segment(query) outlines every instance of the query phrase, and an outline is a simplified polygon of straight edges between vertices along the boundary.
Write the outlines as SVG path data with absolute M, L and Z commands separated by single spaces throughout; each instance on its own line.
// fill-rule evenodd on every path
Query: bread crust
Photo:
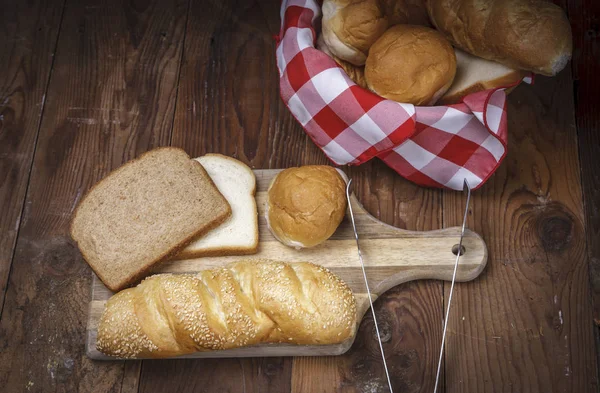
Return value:
M 333 54 L 338 58 L 356 66 L 364 66 L 371 47 L 388 28 L 400 24 L 404 24 L 430 26 L 425 0 L 325 0 L 322 7 L 323 17 L 322 23 L 324 39 Z
M 382 35 L 389 26 L 388 21 L 380 7 L 377 0 L 365 0 L 350 2 L 345 1 L 325 0 L 322 8 L 323 14 L 322 27 L 324 39 L 330 49 L 335 56 L 352 64 L 360 66 L 365 64 L 370 46 Z
M 207 270 L 192 274 L 160 274 L 149 277 L 137 286 L 117 293 L 109 299 L 99 321 L 96 348 L 104 354 L 121 358 L 162 358 L 182 355 L 199 351 L 220 350 L 267 343 L 282 343 L 296 345 L 321 345 L 338 344 L 354 338 L 358 322 L 356 300 L 348 285 L 324 267 L 306 262 L 289 263 L 269 260 L 249 259 L 236 262 L 224 267 Z
M 572 50 L 572 36 L 570 24 L 563 10 L 558 6 L 550 2 L 536 0 L 428 0 L 427 5 L 430 18 L 435 27 L 457 47 L 476 56 L 495 61 L 512 68 L 528 70 L 548 76 L 553 76 L 564 68 L 571 56 Z
M 253 245 L 251 248 L 231 247 L 226 246 L 222 247 L 207 248 L 200 251 L 189 251 L 184 248 L 177 254 L 177 259 L 188 259 L 204 257 L 243 255 L 250 255 L 258 253 L 259 240 L 258 221 L 255 233 Z M 254 179 L 254 186 L 251 192 L 254 211 L 257 211 L 256 197 L 256 177 L 253 170 L 248 165 L 241 161 L 225 155 L 217 153 L 206 153 L 205 157 L 213 156 L 229 160 L 243 167 Z
M 231 214 L 231 208 L 201 164 L 191 159 L 183 149 L 167 146 L 169 147 L 160 147 L 143 153 L 139 156 L 127 162 L 110 172 L 100 181 L 96 183 L 88 190 L 75 209 L 71 219 L 69 232 L 71 237 L 79 249 L 84 259 L 100 279 L 111 291 L 115 292 L 127 287 L 137 282 L 142 278 L 146 276 L 159 264 L 168 260 L 189 244 L 196 238 L 216 227 L 226 220 Z M 168 251 L 161 253 L 158 257 L 153 260 L 148 262 L 144 268 L 139 269 L 128 278 L 119 283 L 114 283 L 94 266 L 93 260 L 79 244 L 74 233 L 74 223 L 81 207 L 83 203 L 97 186 L 102 181 L 118 175 L 130 165 L 140 161 L 145 156 L 156 152 L 158 150 L 170 150 L 184 153 L 192 161 L 198 166 L 216 190 L 226 204 L 226 210 L 211 223 L 205 226 L 184 239 Z
M 522 80 L 525 75 L 525 72 L 519 70 L 515 70 L 511 73 L 502 77 L 487 81 L 481 81 L 475 84 L 471 85 L 467 88 L 453 93 L 444 95 L 438 102 L 439 105 L 450 105 L 460 103 L 465 96 L 471 94 L 491 89 L 512 86 Z M 508 95 L 513 89 L 505 89 Z
M 316 246 L 331 237 L 345 216 L 347 204 L 345 194 L 345 181 L 334 167 L 322 165 L 308 165 L 306 166 L 289 168 L 277 174 L 269 186 L 265 212 L 268 228 L 277 240 L 290 247 L 300 248 Z
M 456 72 L 456 58 L 454 50 L 448 41 L 438 32 L 430 28 L 422 26 L 396 25 L 385 32 L 371 48 L 365 67 L 365 78 L 370 90 L 383 97 L 399 102 L 417 105 L 434 105 L 439 98 L 446 92 L 452 83 Z

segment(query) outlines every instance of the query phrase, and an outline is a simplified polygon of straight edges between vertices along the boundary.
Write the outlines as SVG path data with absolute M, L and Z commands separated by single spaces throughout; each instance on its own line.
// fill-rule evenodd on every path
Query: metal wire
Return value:
M 463 190 L 467 192 L 467 199 L 464 213 L 462 226 L 455 263 L 451 285 L 445 317 L 440 353 L 434 390 L 433 392 L 436 393 L 438 388 L 445 343 L 449 315 L 450 309 L 454 288 L 458 264 L 462 251 L 462 245 L 466 224 L 471 194 L 471 189 L 466 179 L 465 178 Z
M 362 255 L 360 248 L 358 235 L 355 222 L 349 191 L 351 186 L 352 180 L 350 179 L 347 184 L 346 191 L 346 196 L 349 209 L 350 213 L 351 220 L 353 227 L 359 258 L 367 292 L 371 311 L 376 329 L 377 337 L 382 357 L 384 367 L 389 387 L 390 393 L 393 393 L 393 391 L 389 373 L 379 330 L 377 320 L 373 306 L 373 302 L 367 278 L 363 260 Z

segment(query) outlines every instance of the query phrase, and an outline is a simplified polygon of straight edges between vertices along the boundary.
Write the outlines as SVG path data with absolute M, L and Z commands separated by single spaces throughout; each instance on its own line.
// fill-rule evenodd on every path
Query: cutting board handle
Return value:
M 354 195 L 350 195 L 361 246 L 361 250 L 372 295 L 379 296 L 392 287 L 412 280 L 423 279 L 451 280 L 453 273 L 460 236 L 461 227 L 454 227 L 429 231 L 409 231 L 392 226 L 382 222 L 368 213 Z M 463 239 L 463 252 L 460 259 L 456 277 L 457 281 L 468 281 L 477 277 L 485 268 L 487 261 L 487 247 L 482 238 L 476 233 L 467 229 Z M 353 230 L 348 217 L 336 235 L 342 238 L 349 238 L 345 232 Z M 368 299 L 359 296 L 359 315 L 362 316 L 368 309 Z M 365 293 L 364 282 L 362 290 L 351 282 L 355 293 Z M 354 251 L 355 267 L 361 268 L 356 251 Z M 348 272 L 337 272 L 343 276 L 357 276 Z

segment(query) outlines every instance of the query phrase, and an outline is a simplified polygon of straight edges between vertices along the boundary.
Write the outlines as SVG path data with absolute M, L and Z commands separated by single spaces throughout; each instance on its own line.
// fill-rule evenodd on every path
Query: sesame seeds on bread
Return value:
M 175 254 L 194 239 L 223 222 L 232 213 L 229 204 L 218 190 L 200 163 L 191 159 L 182 149 L 168 147 L 154 149 L 127 163 L 112 172 L 90 190 L 78 205 L 71 224 L 71 235 L 77 244 L 85 259 L 107 287 L 115 292 L 136 282 L 149 272 L 153 266 Z
M 136 287 L 124 290 L 109 299 L 99 322 L 96 347 L 101 353 L 121 358 L 162 358 L 202 351 L 228 349 L 264 343 L 282 343 L 304 345 L 316 345 L 337 344 L 354 337 L 357 319 L 356 302 L 352 291 L 340 278 L 321 266 L 306 262 L 290 263 L 266 260 L 243 260 L 224 267 L 199 272 L 195 274 L 160 274 L 149 277 Z

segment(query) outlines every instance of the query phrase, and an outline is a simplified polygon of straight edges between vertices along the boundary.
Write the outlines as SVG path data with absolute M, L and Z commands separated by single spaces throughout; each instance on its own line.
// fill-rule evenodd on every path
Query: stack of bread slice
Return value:
M 135 283 L 148 274 L 161 262 L 174 257 L 187 258 L 215 255 L 238 255 L 256 253 L 258 245 L 258 224 L 256 203 L 254 197 L 256 185 L 255 176 L 251 169 L 241 162 L 232 158 L 216 154 L 210 154 L 193 160 L 181 149 L 167 147 L 152 150 L 118 168 L 93 187 L 78 204 L 71 225 L 71 236 L 77 244 L 84 258 L 107 287 L 115 292 Z

